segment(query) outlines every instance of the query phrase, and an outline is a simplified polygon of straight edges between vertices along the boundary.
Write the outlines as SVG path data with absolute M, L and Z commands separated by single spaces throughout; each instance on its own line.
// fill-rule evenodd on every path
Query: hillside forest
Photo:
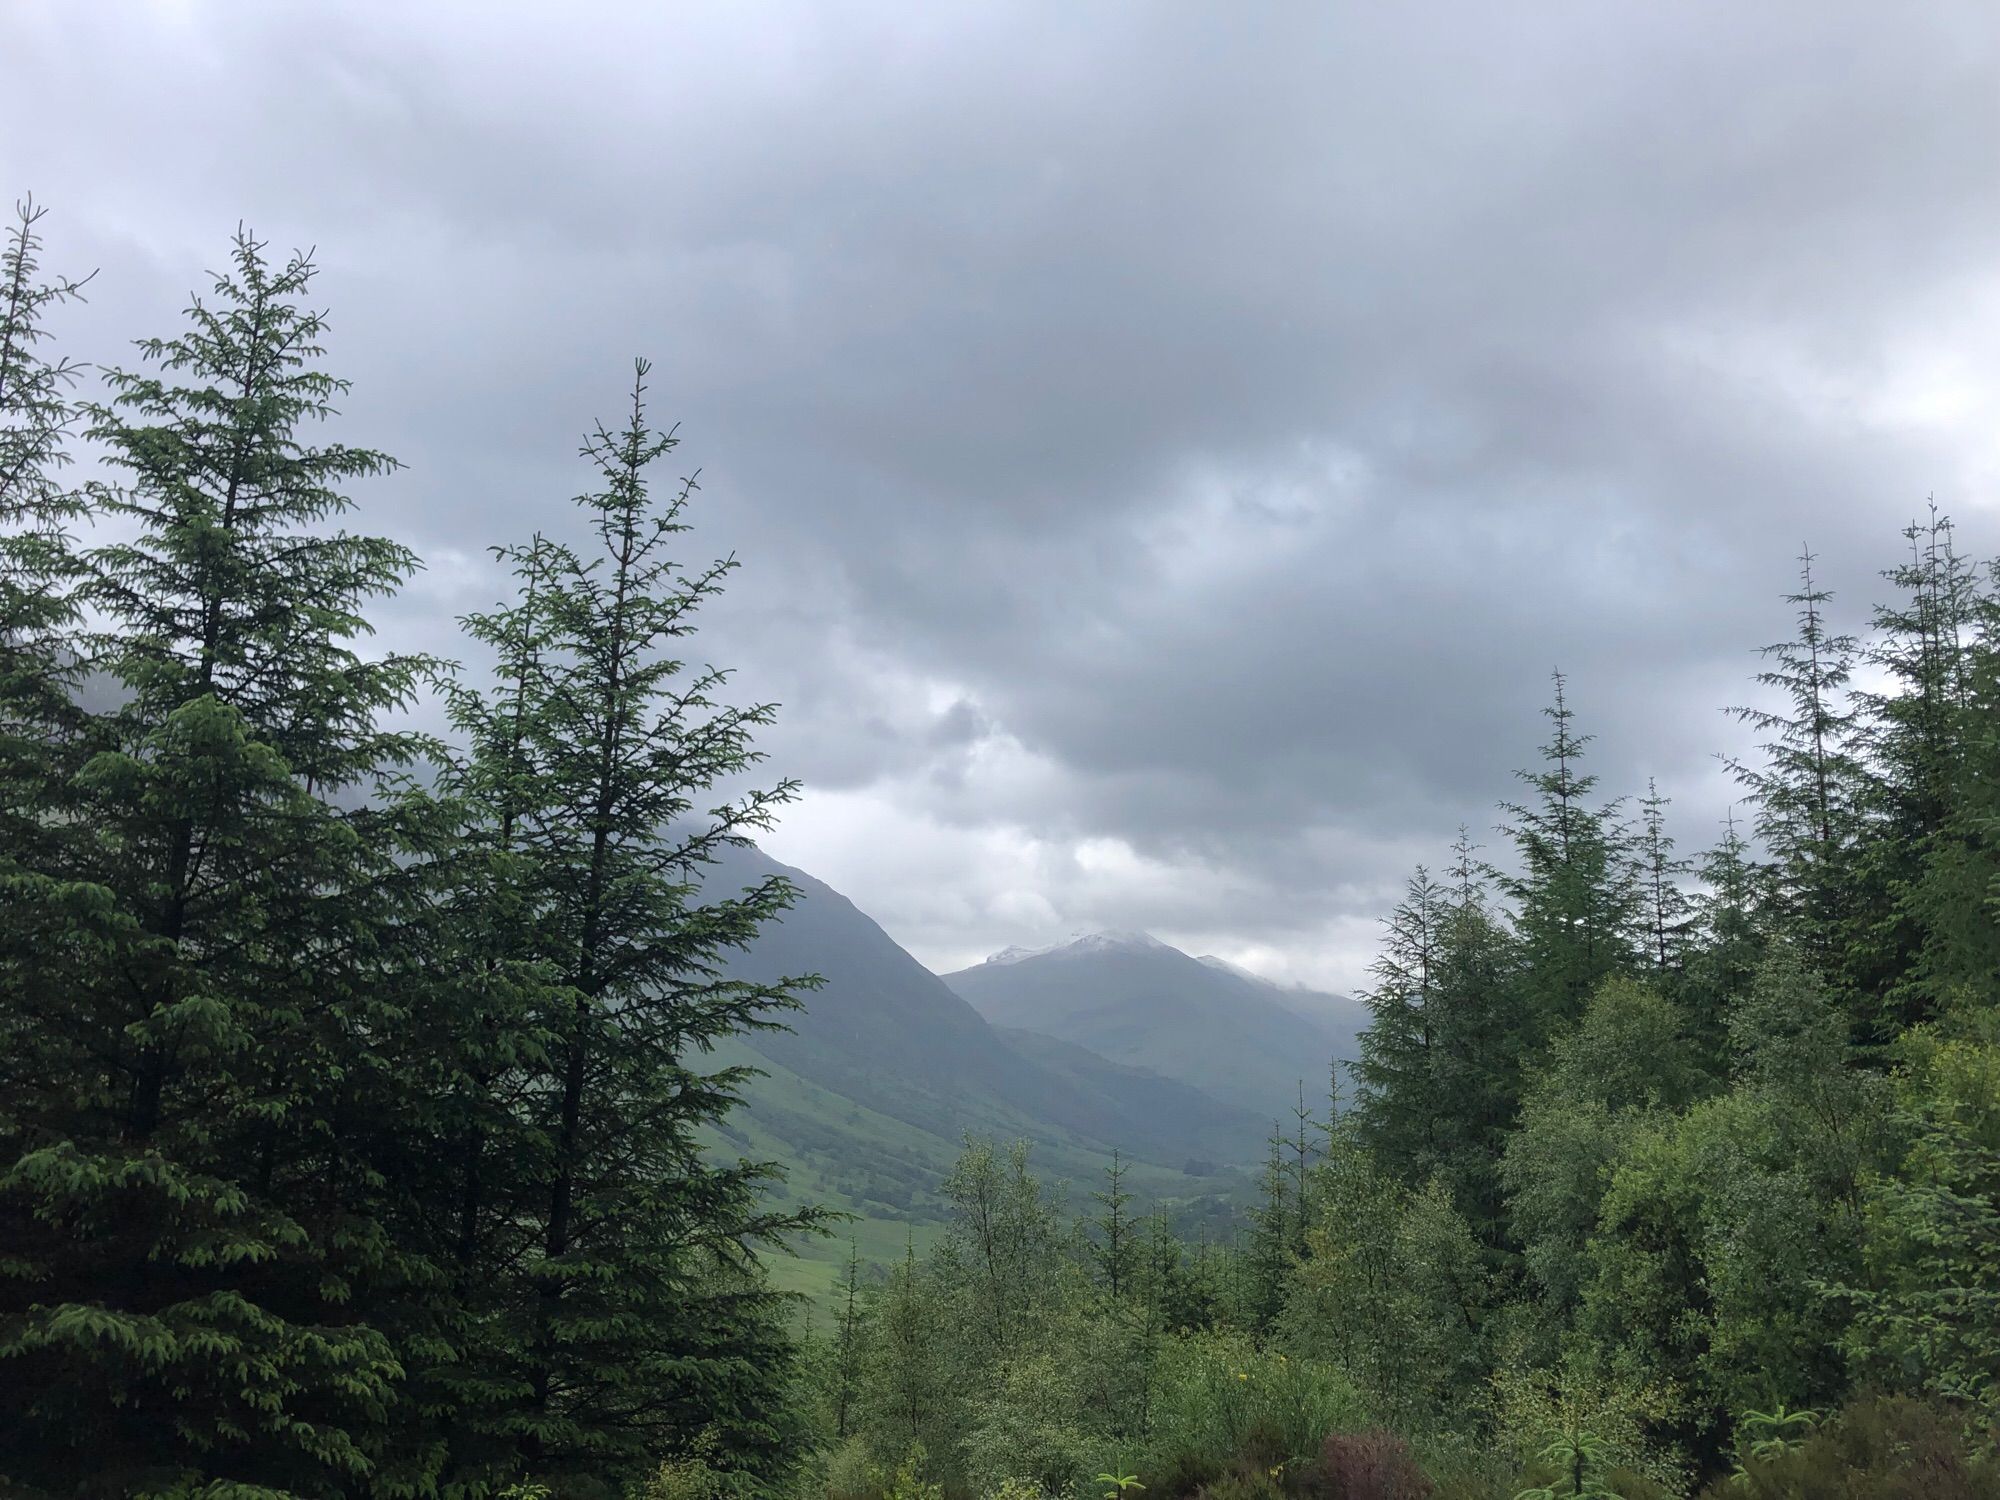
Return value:
M 469 667 L 371 644 L 371 622 L 422 564 L 405 545 L 346 525 L 388 506 L 395 458 L 346 441 L 310 261 L 239 234 L 211 288 L 120 365 L 85 365 L 52 338 L 81 281 L 44 271 L 32 205 L 11 226 L 0 282 L 0 1489 L 21 1497 L 942 1500 L 2000 1496 L 2000 566 L 1964 556 L 1938 510 L 1885 537 L 1880 604 L 1850 635 L 1806 555 L 1772 561 L 1790 623 L 1745 694 L 1760 753 L 1732 766 L 1742 802 L 1718 838 L 1689 840 L 1655 790 L 1598 785 L 1583 698 L 1559 673 L 1492 847 L 1465 832 L 1387 915 L 1357 1055 L 1285 1098 L 1253 1191 L 1072 1151 L 1093 1177 L 1058 1183 L 1028 1140 L 974 1132 L 930 1188 L 935 1221 L 865 1255 L 846 1215 L 784 1186 L 780 1164 L 745 1151 L 739 1104 L 822 984 L 809 943 L 766 972 L 743 958 L 799 902 L 800 886 L 747 853 L 798 790 L 756 747 L 776 709 L 738 701 L 696 625 L 737 564 L 689 556 L 696 492 L 636 370 L 617 415 L 583 435 L 575 501 L 552 503 L 535 535 L 490 539 L 509 597 L 460 621 Z M 1186 1096 L 1045 1041 L 1030 1082 L 1082 1132 Z M 782 1269 L 808 1245 L 839 1266 L 830 1292 L 793 1293 Z

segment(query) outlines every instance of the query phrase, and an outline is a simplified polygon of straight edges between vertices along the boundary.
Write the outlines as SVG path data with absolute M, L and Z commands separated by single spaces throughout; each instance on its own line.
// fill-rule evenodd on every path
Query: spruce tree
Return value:
M 1730 763 L 1756 805 L 1756 829 L 1773 864 L 1778 908 L 1813 966 L 1830 975 L 1839 967 L 1838 934 L 1845 917 L 1846 871 L 1857 833 L 1856 785 L 1859 773 L 1854 744 L 1856 720 L 1847 695 L 1859 647 L 1853 636 L 1833 630 L 1826 617 L 1832 594 L 1816 582 L 1810 549 L 1800 552 L 1800 587 L 1784 598 L 1796 611 L 1796 635 L 1762 650 L 1768 664 L 1754 679 L 1783 696 L 1782 709 L 1738 708 L 1733 713 L 1762 735 L 1763 766 Z
M 528 1470 L 569 1494 L 609 1493 L 659 1458 L 685 1455 L 706 1434 L 718 1465 L 767 1482 L 791 1459 L 783 1385 L 792 1356 L 780 1296 L 764 1279 L 754 1252 L 819 1224 L 816 1211 L 780 1212 L 761 1202 L 769 1165 L 717 1160 L 700 1134 L 735 1105 L 744 1067 L 702 1067 L 702 1056 L 727 1036 L 778 1026 L 811 976 L 766 985 L 728 977 L 724 962 L 795 898 L 776 876 L 733 894 L 703 881 L 719 853 L 767 826 L 796 784 L 725 792 L 761 759 L 751 740 L 773 717 L 770 705 L 731 706 L 718 701 L 729 674 L 683 661 L 677 649 L 736 564 L 728 558 L 689 570 L 674 554 L 696 486 L 692 477 L 656 499 L 650 473 L 678 441 L 648 422 L 642 360 L 622 426 L 596 428 L 581 449 L 597 486 L 577 499 L 595 545 L 587 551 L 544 541 L 508 554 L 523 588 L 516 607 L 467 619 L 468 633 L 497 649 L 501 672 L 491 694 L 458 693 L 452 712 L 473 743 L 459 782 L 475 799 L 486 842 L 500 857 L 489 934 L 512 934 L 484 961 L 531 968 L 516 1021 L 524 1040 L 503 1079 L 523 1141 L 501 1180 L 480 1184 L 491 1226 L 474 1244 L 472 1268 L 490 1284 L 500 1327 L 487 1384 L 501 1408 L 489 1421 L 517 1434 Z
M 1941 827 L 1921 851 L 1921 867 L 1902 902 L 1917 931 L 1918 948 L 1897 999 L 1905 1016 L 1941 1014 L 1960 1007 L 2000 1005 L 2000 924 L 1993 919 L 1995 898 L 2000 895 L 2000 571 L 1989 567 L 1986 586 L 1971 599 L 1964 651 L 1963 682 L 1949 734 L 1958 751 Z
M 1103 1210 L 1094 1221 L 1096 1235 L 1089 1247 L 1096 1270 L 1113 1305 L 1131 1293 L 1141 1251 L 1134 1222 L 1127 1211 L 1133 1195 L 1123 1185 L 1126 1169 L 1120 1153 L 1115 1149 L 1105 1172 L 1105 1187 L 1091 1195 Z
M 1597 778 L 1579 768 L 1591 735 L 1577 733 L 1562 672 L 1553 673 L 1553 702 L 1543 711 L 1552 723 L 1551 739 L 1543 747 L 1544 769 L 1516 773 L 1537 794 L 1533 803 L 1504 805 L 1518 866 L 1500 882 L 1514 906 L 1514 919 L 1531 985 L 1529 1016 L 1541 1041 L 1577 1020 L 1601 979 L 1630 967 L 1638 897 L 1616 803 L 1601 808 L 1588 805 Z
M 1759 873 L 1732 809 L 1725 815 L 1723 837 L 1700 858 L 1698 872 L 1703 889 L 1696 908 L 1695 945 L 1679 990 L 1690 1036 L 1711 1068 L 1718 1075 L 1725 1071 L 1727 1016 L 1747 993 L 1767 950 L 1759 897 Z
M 32 1040 L 12 1080 L 0 1172 L 0 1468 L 18 1493 L 328 1495 L 421 1491 L 437 1465 L 423 1410 L 398 1394 L 437 1352 L 437 1279 L 421 1244 L 401 1235 L 410 1188 L 393 1167 L 423 1150 L 421 1089 L 397 1040 L 431 1005 L 420 941 L 433 819 L 395 779 L 424 746 L 379 721 L 410 702 L 426 663 L 359 652 L 367 602 L 394 591 L 416 564 L 401 545 L 335 528 L 349 485 L 394 467 L 381 452 L 307 440 L 346 386 L 317 368 L 324 320 L 300 304 L 314 273 L 305 255 L 273 267 L 259 242 L 239 232 L 231 264 L 176 338 L 142 340 L 145 369 L 106 371 L 112 402 L 90 409 L 91 432 L 118 481 L 93 486 L 92 507 L 128 538 L 87 552 L 80 597 L 103 627 L 81 650 L 117 701 L 78 726 L 89 751 L 10 891 L 0 983 L 12 1038 Z
M 1861 1017 L 1863 1038 L 1880 1043 L 1936 1013 L 1937 997 L 1921 972 L 1918 954 L 1924 946 L 1924 873 L 1945 856 L 1945 847 L 1970 832 L 1954 814 L 1968 790 L 1968 736 L 1978 734 L 1978 719 L 1970 712 L 1979 597 L 1971 564 L 1956 551 L 1952 522 L 1932 505 L 1928 519 L 1904 528 L 1908 560 L 1883 575 L 1901 594 L 1899 601 L 1876 609 L 1869 660 L 1888 681 L 1889 690 L 1857 692 L 1857 740 L 1863 750 L 1858 800 L 1860 825 L 1840 946 L 1843 982 L 1852 994 L 1873 1000 L 1875 1013 Z
M 832 1363 L 834 1434 L 835 1441 L 845 1441 L 853 1430 L 862 1372 L 861 1362 L 867 1315 L 860 1299 L 860 1266 L 857 1243 L 850 1238 L 850 1252 L 843 1266 L 842 1279 L 836 1290 L 838 1302 Z
M 0 256 L 0 876 L 34 864 L 60 822 L 65 785 L 79 763 L 82 715 L 74 692 L 85 666 L 77 639 L 80 560 L 68 528 L 81 512 L 82 498 L 63 482 L 62 471 L 70 461 L 69 442 L 82 415 L 71 393 L 83 368 L 72 359 L 48 356 L 46 314 L 81 294 L 82 281 L 44 277 L 39 266 L 41 210 L 30 201 L 19 204 Z
M 1360 1039 L 1358 1127 L 1362 1139 L 1385 1170 L 1405 1181 L 1421 1181 L 1439 1162 L 1439 1130 L 1446 1107 L 1438 1092 L 1438 986 L 1450 895 L 1421 865 L 1406 885 L 1405 896 L 1387 920 L 1384 944 L 1370 971 L 1376 983 L 1362 996 L 1372 1016 Z
M 1670 800 L 1659 793 L 1656 782 L 1649 777 L 1646 796 L 1641 802 L 1640 831 L 1636 847 L 1646 958 L 1659 984 L 1670 985 L 1684 970 L 1699 919 L 1682 883 L 1692 867 L 1689 861 L 1674 854 L 1674 841 L 1665 829 L 1665 811 Z
M 1491 901 L 1476 847 L 1463 829 L 1455 842 L 1449 877 L 1450 901 L 1443 915 L 1440 944 L 1432 978 L 1432 1095 L 1436 1109 L 1434 1174 L 1490 1252 L 1504 1256 L 1509 1248 L 1504 1205 L 1496 1165 L 1506 1132 L 1515 1117 L 1540 1029 L 1530 986 L 1522 982 L 1523 948 Z M 1414 1173 L 1406 1179 L 1413 1188 L 1425 1180 Z
M 1291 1207 L 1291 1176 L 1285 1160 L 1286 1138 L 1275 1119 L 1268 1140 L 1267 1158 L 1258 1180 L 1259 1202 L 1250 1212 L 1250 1242 L 1244 1254 L 1240 1315 L 1250 1330 L 1261 1333 L 1270 1327 L 1284 1306 L 1287 1280 L 1294 1260 L 1295 1216 Z

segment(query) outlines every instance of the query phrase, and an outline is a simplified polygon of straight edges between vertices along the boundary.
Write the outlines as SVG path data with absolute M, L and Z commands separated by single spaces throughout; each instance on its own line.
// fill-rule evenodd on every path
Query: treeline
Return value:
M 872 1290 L 857 1273 L 814 1354 L 827 1488 L 840 1498 L 1052 1494 L 1129 1488 L 1210 1498 L 1619 1495 L 2000 1496 L 2000 565 L 1973 566 L 1935 512 L 1912 526 L 1864 637 L 1838 631 L 1804 557 L 1791 637 L 1764 652 L 1758 757 L 1737 767 L 1745 818 L 1694 859 L 1676 849 L 1663 796 L 1600 796 L 1566 683 L 1556 676 L 1542 756 L 1502 814 L 1505 858 L 1492 867 L 1462 834 L 1440 876 L 1418 869 L 1386 927 L 1355 1086 L 1275 1133 L 1261 1198 L 1232 1245 L 1184 1244 L 1160 1218 L 1137 1224 L 1115 1174 L 1091 1223 L 1066 1224 L 1016 1156 L 975 1146 L 948 1187 L 955 1219 L 931 1256 L 909 1257 Z
M 496 548 L 513 597 L 460 623 L 488 675 L 401 651 L 363 651 L 370 613 L 419 567 L 405 547 L 343 528 L 351 491 L 397 467 L 389 455 L 320 436 L 346 386 L 324 369 L 309 257 L 274 260 L 247 234 L 176 334 L 139 341 L 136 364 L 92 371 L 99 399 L 80 398 L 86 366 L 51 352 L 48 315 L 82 288 L 38 271 L 37 211 L 22 208 L 0 266 L 0 1492 L 27 1497 L 615 1496 L 693 1453 L 738 1490 L 768 1489 L 799 1459 L 789 1305 L 764 1282 L 757 1253 L 815 1221 L 765 1207 L 762 1166 L 705 1152 L 702 1133 L 729 1109 L 741 1075 L 701 1062 L 717 1038 L 777 1023 L 806 979 L 759 987 L 728 978 L 722 960 L 792 899 L 781 880 L 734 892 L 702 885 L 711 855 L 763 827 L 792 784 L 742 791 L 769 708 L 728 704 L 724 673 L 683 660 L 696 614 L 734 564 L 685 567 L 677 553 L 694 482 L 652 487 L 676 441 L 648 421 L 641 363 L 625 416 L 584 441 L 573 538 L 540 535 Z M 449 710 L 449 741 L 410 728 L 419 698 Z

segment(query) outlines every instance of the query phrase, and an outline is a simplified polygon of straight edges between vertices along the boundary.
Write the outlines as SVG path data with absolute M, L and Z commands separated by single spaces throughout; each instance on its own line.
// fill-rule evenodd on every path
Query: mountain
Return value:
M 1228 960 L 1214 955 L 1200 955 L 1197 961 L 1257 986 L 1259 992 L 1297 1014 L 1333 1028 L 1336 1032 L 1365 1026 L 1367 1018 L 1355 1000 L 1350 997 L 1311 989 L 1301 985 L 1281 985 Z
M 944 976 L 945 982 L 994 1025 L 1045 1034 L 1117 1063 L 1177 1079 L 1268 1121 L 1291 1110 L 1302 1081 L 1311 1100 L 1322 1096 L 1331 1058 L 1353 1059 L 1367 1012 L 1353 1001 L 1309 991 L 1293 991 L 1218 960 L 1196 959 L 1142 932 L 1090 934 L 1046 949 L 1006 949 L 982 963 Z
M 839 892 L 753 848 L 728 851 L 707 876 L 715 887 L 734 890 L 782 874 L 801 892 L 798 902 L 729 963 L 735 977 L 765 981 L 817 972 L 825 981 L 788 1020 L 791 1031 L 733 1039 L 715 1058 L 764 1069 L 719 1133 L 727 1148 L 788 1166 L 787 1196 L 855 1212 L 864 1255 L 883 1261 L 901 1253 L 909 1225 L 922 1229 L 938 1217 L 937 1187 L 970 1133 L 1031 1141 L 1042 1172 L 1092 1187 L 1114 1147 L 1133 1163 L 1133 1190 L 1149 1198 L 1194 1198 L 1240 1186 L 1239 1168 L 1255 1159 L 1269 1120 L 1191 1084 L 1122 1060 L 1108 1060 L 1066 1039 L 995 1027 Z M 816 1290 L 846 1250 L 842 1244 L 806 1246 L 800 1285 Z

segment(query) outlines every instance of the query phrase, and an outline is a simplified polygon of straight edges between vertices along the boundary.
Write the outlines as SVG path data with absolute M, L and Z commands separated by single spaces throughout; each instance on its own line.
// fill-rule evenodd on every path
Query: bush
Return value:
M 1089 1404 L 1073 1363 L 1043 1352 L 1016 1360 L 1003 1373 L 991 1397 L 973 1407 L 962 1441 L 966 1477 L 976 1495 L 992 1496 L 1008 1481 L 1031 1481 L 1039 1492 L 1059 1494 L 1075 1489 L 1081 1492 L 1081 1482 L 1100 1468 L 1108 1439 L 1089 1418 Z
M 1354 1433 L 1335 1433 L 1326 1437 L 1316 1469 L 1309 1472 L 1301 1486 L 1304 1493 L 1315 1500 L 1429 1500 L 1436 1488 L 1403 1439 L 1380 1429 Z
M 1201 1333 L 1171 1338 L 1161 1348 L 1150 1426 L 1157 1435 L 1140 1470 L 1152 1490 L 1184 1495 L 1242 1470 L 1254 1476 L 1279 1467 L 1314 1463 L 1329 1432 L 1365 1425 L 1361 1402 L 1350 1380 L 1323 1364 L 1257 1349 L 1241 1334 Z
M 1896 1396 L 1853 1404 L 1797 1446 L 1761 1457 L 1746 1456 L 1737 1476 L 1711 1485 L 1703 1494 L 1715 1500 L 2000 1500 L 2000 1466 L 1971 1448 L 1956 1417 L 1942 1409 Z

